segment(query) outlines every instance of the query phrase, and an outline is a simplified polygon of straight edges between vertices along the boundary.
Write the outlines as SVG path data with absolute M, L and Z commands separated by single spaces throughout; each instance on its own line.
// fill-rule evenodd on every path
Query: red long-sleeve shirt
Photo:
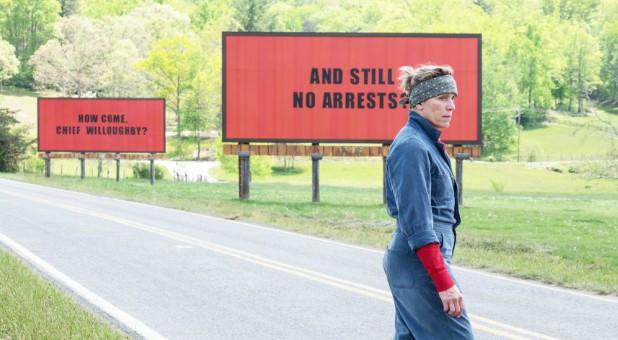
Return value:
M 439 243 L 431 243 L 416 250 L 416 253 L 435 284 L 438 292 L 441 292 L 450 288 L 454 285 L 454 283 L 447 269 L 439 247 Z

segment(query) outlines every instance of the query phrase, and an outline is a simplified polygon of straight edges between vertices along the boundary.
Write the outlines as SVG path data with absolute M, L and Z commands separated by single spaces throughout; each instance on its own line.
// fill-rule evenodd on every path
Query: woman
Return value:
M 471 326 L 466 313 L 462 294 L 450 269 L 450 263 L 455 243 L 455 229 L 460 222 L 455 183 L 449 157 L 440 139 L 441 129 L 448 128 L 455 108 L 454 102 L 458 92 L 451 66 L 424 65 L 417 69 L 408 66 L 400 68 L 400 87 L 408 96 L 399 103 L 410 105 L 409 120 L 399 132 L 393 142 L 386 162 L 386 193 L 388 214 L 397 220 L 396 228 L 384 257 L 384 268 L 394 300 L 396 312 L 395 329 L 395 339 L 473 339 Z

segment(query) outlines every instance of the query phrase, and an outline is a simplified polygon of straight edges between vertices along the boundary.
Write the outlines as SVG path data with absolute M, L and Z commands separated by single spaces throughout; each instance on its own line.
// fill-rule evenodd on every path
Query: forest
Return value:
M 12 86 L 30 89 L 50 89 L 71 97 L 165 97 L 175 132 L 190 131 L 196 134 L 221 128 L 221 103 L 222 31 L 388 33 L 482 33 L 483 149 L 484 155 L 501 155 L 513 146 L 518 124 L 541 119 L 548 109 L 584 115 L 593 104 L 614 106 L 618 104 L 618 0 L 284 0 L 0 0 L 0 86 Z

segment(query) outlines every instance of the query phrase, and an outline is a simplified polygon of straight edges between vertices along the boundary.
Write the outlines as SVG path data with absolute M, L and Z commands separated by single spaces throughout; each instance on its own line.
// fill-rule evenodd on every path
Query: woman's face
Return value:
M 416 105 L 415 110 L 420 115 L 427 120 L 430 124 L 436 128 L 443 129 L 448 128 L 455 108 L 455 102 L 456 95 L 451 93 L 443 94 L 431 98 L 421 103 Z

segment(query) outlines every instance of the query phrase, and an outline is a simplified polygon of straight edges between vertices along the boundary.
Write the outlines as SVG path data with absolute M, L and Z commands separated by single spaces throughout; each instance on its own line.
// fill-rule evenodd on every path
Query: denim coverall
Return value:
M 411 109 L 408 122 L 400 131 L 392 143 L 386 162 L 386 193 L 388 214 L 397 220 L 396 228 L 384 257 L 384 268 L 393 297 L 396 311 L 395 330 L 395 339 L 474 339 L 466 310 L 459 319 L 445 312 L 434 283 L 414 251 L 419 248 L 431 243 L 438 243 L 447 268 L 454 282 L 459 286 L 452 273 L 450 264 L 455 242 L 455 229 L 460 222 L 456 193 L 456 186 L 451 169 L 450 160 L 439 140 L 441 132 Z

